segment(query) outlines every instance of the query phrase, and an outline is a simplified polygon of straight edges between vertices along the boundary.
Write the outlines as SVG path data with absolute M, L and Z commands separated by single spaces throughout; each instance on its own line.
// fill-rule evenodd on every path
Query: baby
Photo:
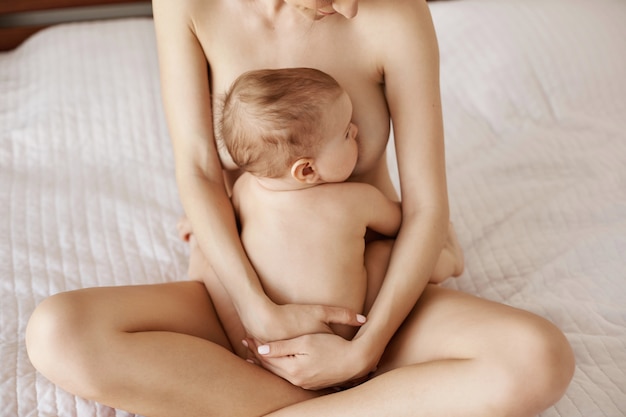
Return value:
M 240 224 L 241 241 L 268 297 L 278 304 L 313 304 L 345 307 L 366 315 L 382 284 L 396 233 L 399 229 L 402 217 L 400 204 L 389 199 L 373 186 L 365 183 L 347 182 L 358 160 L 357 126 L 352 123 L 352 103 L 347 94 L 332 77 L 318 70 L 306 68 L 249 71 L 240 76 L 226 93 L 220 127 L 223 143 L 235 163 L 244 171 L 233 186 L 232 202 Z M 246 336 L 233 306 L 218 311 L 232 346 L 243 358 L 247 354 L 240 342 Z M 458 269 L 454 247 L 444 249 L 436 268 L 437 282 L 449 277 Z M 352 326 L 332 325 L 332 331 L 350 340 L 357 330 Z M 368 231 L 375 232 L 379 238 L 367 242 Z

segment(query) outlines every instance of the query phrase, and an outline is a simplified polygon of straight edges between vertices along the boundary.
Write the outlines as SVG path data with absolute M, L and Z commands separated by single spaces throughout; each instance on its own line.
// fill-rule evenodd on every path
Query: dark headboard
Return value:
M 41 29 L 54 24 L 73 21 L 140 16 L 151 16 L 151 1 L 121 0 L 0 0 L 0 50 L 12 49 L 29 36 Z

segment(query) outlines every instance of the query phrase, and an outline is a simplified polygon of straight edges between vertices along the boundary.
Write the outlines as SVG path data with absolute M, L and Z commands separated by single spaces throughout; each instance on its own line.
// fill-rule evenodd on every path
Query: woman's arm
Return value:
M 443 129 L 439 77 L 439 56 L 436 36 L 428 7 L 425 1 L 405 1 L 395 10 L 396 16 L 389 16 L 395 23 L 386 41 L 384 68 L 386 95 L 393 123 L 402 199 L 402 225 L 397 237 L 383 285 L 368 316 L 368 323 L 361 329 L 355 338 L 367 346 L 368 356 L 378 358 L 403 321 L 414 306 L 428 282 L 446 239 L 449 221 L 449 213 L 445 166 Z
M 163 101 L 173 145 L 177 180 L 181 201 L 199 245 L 222 284 L 232 299 L 245 328 L 254 336 L 261 340 L 274 340 L 318 331 L 327 331 L 330 322 L 358 325 L 356 314 L 342 309 L 318 306 L 278 306 L 271 302 L 264 292 L 257 276 L 243 249 L 238 233 L 233 209 L 225 188 L 221 163 L 217 151 L 213 133 L 208 65 L 202 47 L 195 34 L 188 1 L 157 1 L 153 5 L 158 47 Z
M 222 280 L 229 294 L 238 294 L 234 301 L 240 314 L 244 305 L 252 305 L 263 302 L 262 289 L 253 269 L 245 256 L 238 237 L 234 215 L 225 187 L 222 170 L 213 135 L 208 67 L 202 48 L 195 36 L 191 18 L 186 15 L 185 2 L 155 1 L 153 5 L 158 48 L 163 101 L 173 145 L 177 181 L 181 201 L 200 247 L 219 277 L 230 276 L 238 279 Z

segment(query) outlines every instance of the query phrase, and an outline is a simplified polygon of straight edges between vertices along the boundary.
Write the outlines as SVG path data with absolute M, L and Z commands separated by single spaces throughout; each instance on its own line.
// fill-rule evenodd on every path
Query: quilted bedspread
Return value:
M 532 311 L 558 324 L 574 347 L 578 367 L 571 385 L 564 398 L 540 417 L 626 417 L 626 52 L 626 3 L 622 0 L 461 0 L 430 3 L 439 39 L 451 216 L 466 254 L 466 272 L 443 285 Z M 14 51 L 0 54 L 0 417 L 130 417 L 127 413 L 69 395 L 37 373 L 27 358 L 24 342 L 25 325 L 34 307 L 46 297 L 57 292 L 91 286 L 152 283 L 186 279 L 187 248 L 177 237 L 175 224 L 182 211 L 177 194 L 171 148 L 161 106 L 153 24 L 146 18 L 60 25 L 40 32 Z

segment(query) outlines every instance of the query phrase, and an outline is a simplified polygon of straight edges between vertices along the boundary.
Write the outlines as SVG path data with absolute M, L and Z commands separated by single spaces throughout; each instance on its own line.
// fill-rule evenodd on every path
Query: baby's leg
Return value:
M 385 277 L 389 262 L 391 252 L 393 248 L 394 240 L 391 239 L 373 240 L 366 244 L 364 259 L 367 275 L 367 288 L 363 314 L 367 315 L 379 292 Z
M 365 314 L 369 311 L 382 285 L 388 266 L 389 260 L 393 246 L 394 240 L 388 239 L 374 240 L 367 243 L 365 251 L 365 264 L 367 272 L 367 292 L 364 307 Z M 438 284 L 451 277 L 457 277 L 464 271 L 464 258 L 463 251 L 457 237 L 452 223 L 450 222 L 447 240 L 441 253 L 429 282 L 434 284 Z
M 461 275 L 464 269 L 464 258 L 463 251 L 460 245 L 452 223 L 449 223 L 448 237 L 429 282 L 431 283 L 438 284 L 451 277 L 457 277 Z

